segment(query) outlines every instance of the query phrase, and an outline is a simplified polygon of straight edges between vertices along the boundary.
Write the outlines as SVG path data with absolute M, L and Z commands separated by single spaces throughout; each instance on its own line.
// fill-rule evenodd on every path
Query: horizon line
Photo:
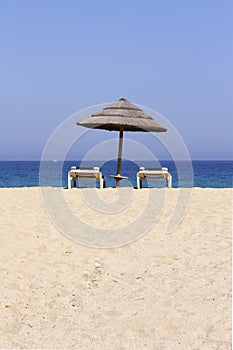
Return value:
M 53 159 L 48 160 L 34 159 L 0 159 L 0 162 L 22 162 L 22 161 L 26 162 L 30 162 L 34 161 L 39 162 L 45 161 L 52 162 L 67 162 L 65 161 L 72 162 L 70 161 L 75 162 L 103 162 L 116 161 L 117 163 L 117 158 L 113 158 L 115 159 L 103 160 L 98 159 L 96 160 L 86 160 L 78 159 L 80 160 L 74 159 L 57 160 Z M 233 161 L 233 159 L 207 159 L 209 158 L 204 159 L 190 158 L 191 161 Z M 174 161 L 172 162 L 181 161 L 188 161 L 190 160 L 184 159 L 175 160 L 173 159 L 159 159 L 156 161 Z M 146 161 L 150 162 L 154 162 L 156 160 L 142 159 L 137 159 L 137 161 L 142 161 L 142 162 Z M 134 162 L 134 160 L 126 159 L 122 159 L 122 161 L 129 161 Z

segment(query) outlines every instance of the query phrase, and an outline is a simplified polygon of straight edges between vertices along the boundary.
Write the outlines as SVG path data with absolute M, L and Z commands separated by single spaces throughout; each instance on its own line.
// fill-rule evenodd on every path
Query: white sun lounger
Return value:
M 169 188 L 173 187 L 172 186 L 172 175 L 168 172 L 168 168 L 163 167 L 165 168 L 151 169 L 147 169 L 143 167 L 140 167 L 138 172 L 137 173 L 137 187 L 139 190 L 142 186 L 142 181 L 145 180 L 160 180 L 167 181 L 168 187 Z
M 79 180 L 90 180 L 99 181 L 100 185 L 100 189 L 103 189 L 105 185 L 105 181 L 103 176 L 101 172 L 99 171 L 99 167 L 87 168 L 83 168 L 71 167 L 71 169 L 68 173 L 68 189 L 71 189 L 72 187 L 72 181 L 73 183 L 73 187 L 76 187 L 76 181 Z

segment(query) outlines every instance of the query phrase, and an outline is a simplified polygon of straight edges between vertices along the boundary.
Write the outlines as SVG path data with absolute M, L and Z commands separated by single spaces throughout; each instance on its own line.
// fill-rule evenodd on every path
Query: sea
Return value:
M 106 162 L 89 162 L 86 164 L 81 163 L 81 161 L 67 161 L 61 162 L 55 161 L 47 162 L 43 162 L 43 167 L 40 161 L 0 161 L 0 188 L 26 187 L 45 186 L 63 187 L 67 189 L 67 176 L 68 172 L 72 166 L 86 166 L 88 167 L 99 166 L 106 182 L 106 187 L 115 187 L 115 180 L 108 175 L 116 175 L 117 160 L 113 160 Z M 233 161 L 217 161 L 195 160 L 189 163 L 180 161 L 176 162 L 169 160 L 161 160 L 159 163 L 161 167 L 167 167 L 172 176 L 173 182 L 171 186 L 175 188 L 182 187 L 221 188 L 232 188 L 233 182 Z M 154 164 L 149 161 L 143 161 L 134 162 L 123 159 L 121 174 L 129 178 L 121 181 L 121 187 L 136 187 L 136 174 L 139 169 L 139 165 L 148 168 L 154 168 Z M 162 181 L 143 181 L 143 187 L 164 187 L 166 184 Z M 99 185 L 93 181 L 86 181 L 82 180 L 76 187 L 94 187 Z

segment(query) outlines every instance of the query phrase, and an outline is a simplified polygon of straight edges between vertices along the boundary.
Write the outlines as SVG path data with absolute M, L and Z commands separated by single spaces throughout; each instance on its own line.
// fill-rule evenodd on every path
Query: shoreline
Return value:
M 158 188 L 154 187 L 137 189 L 136 187 L 130 187 L 132 186 L 126 187 L 119 187 L 118 189 L 115 187 L 107 187 L 101 190 L 105 191 L 109 189 L 115 189 L 119 190 L 124 189 L 131 189 L 139 191 L 142 190 L 161 190 L 165 189 L 170 190 L 175 190 L 190 189 L 190 190 L 194 189 L 213 190 L 217 189 L 224 190 L 233 190 L 233 187 L 185 187 L 176 187 L 168 188 L 164 186 L 165 187 Z M 50 188 L 68 190 L 68 187 L 45 186 L 21 186 L 19 187 L 0 187 L 0 190 L 5 189 L 37 189 Z M 78 188 L 73 188 L 70 190 L 76 190 L 76 189 L 80 190 L 84 190 L 95 189 L 100 190 L 99 188 L 95 187 L 76 187 Z

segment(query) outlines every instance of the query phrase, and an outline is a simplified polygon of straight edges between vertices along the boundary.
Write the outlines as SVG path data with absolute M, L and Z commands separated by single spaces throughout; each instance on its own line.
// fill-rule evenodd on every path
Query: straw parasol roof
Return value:
M 131 131 L 154 132 L 164 132 L 168 130 L 160 125 L 150 116 L 145 114 L 142 109 L 123 98 L 107 106 L 100 111 L 94 114 L 89 118 L 77 122 L 78 125 L 90 128 L 103 129 L 113 131 L 111 130 L 119 131 L 121 127 L 125 131 Z

